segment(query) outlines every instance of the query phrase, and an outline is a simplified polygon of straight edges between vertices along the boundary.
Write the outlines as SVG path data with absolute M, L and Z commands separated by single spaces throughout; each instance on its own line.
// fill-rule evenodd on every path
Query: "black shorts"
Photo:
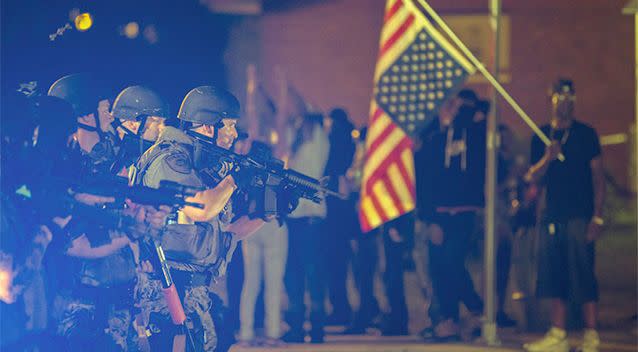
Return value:
M 538 265 L 537 296 L 547 298 L 558 298 L 568 301 L 583 303 L 598 301 L 598 287 L 595 275 L 595 242 L 588 243 L 586 238 L 589 220 L 579 218 L 560 222 L 542 221 L 539 226 L 539 244 Z

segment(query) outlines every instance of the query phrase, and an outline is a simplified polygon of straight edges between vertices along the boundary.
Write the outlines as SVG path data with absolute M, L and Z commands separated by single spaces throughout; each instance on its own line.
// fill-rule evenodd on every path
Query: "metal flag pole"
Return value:
M 517 113 L 523 120 L 541 140 L 545 145 L 549 146 L 551 143 L 550 139 L 542 132 L 536 124 L 518 104 L 494 77 L 449 27 L 427 2 L 426 0 L 417 0 L 422 7 L 426 10 L 428 14 L 444 31 L 479 71 L 505 100 Z M 559 154 L 558 159 L 564 161 L 564 155 Z
M 492 99 L 492 113 L 487 117 L 486 170 L 486 189 L 485 220 L 484 259 L 485 283 L 485 294 L 484 317 L 482 329 L 482 336 L 485 343 L 490 346 L 499 345 L 495 320 L 495 261 L 496 233 L 498 226 L 496 215 L 497 198 L 497 176 L 498 160 L 497 156 L 500 140 L 498 133 L 498 96 L 495 90 Z M 499 70 L 500 32 L 501 18 L 501 0 L 489 0 L 490 18 L 490 24 L 493 30 L 493 47 L 494 51 L 493 64 L 493 75 L 498 78 Z
M 638 155 L 638 0 L 630 0 L 623 9 L 622 13 L 626 15 L 634 15 L 635 36 L 634 40 L 635 50 L 634 66 L 635 72 L 636 90 L 636 101 L 634 129 L 634 156 Z M 634 170 L 634 177 L 636 177 L 632 182 L 638 182 L 638 169 Z M 638 208 L 638 196 L 635 202 Z M 632 185 L 638 189 L 638 185 Z M 638 167 L 638 162 L 635 167 Z

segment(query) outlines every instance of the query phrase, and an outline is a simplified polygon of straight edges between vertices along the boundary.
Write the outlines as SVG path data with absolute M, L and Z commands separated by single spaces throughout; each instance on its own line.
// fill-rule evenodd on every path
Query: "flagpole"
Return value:
M 426 0 L 417 0 L 434 20 L 445 32 L 473 64 L 496 90 L 508 103 L 517 113 L 523 120 L 541 140 L 545 145 L 549 146 L 551 142 L 547 136 L 542 132 L 536 124 L 518 104 L 494 77 L 449 27 L 427 2 Z M 565 159 L 563 154 L 559 154 L 558 159 L 562 161 Z
M 485 343 L 490 346 L 499 345 L 495 320 L 495 299 L 496 295 L 495 288 L 495 261 L 496 233 L 498 226 L 496 215 L 497 198 L 497 174 L 498 162 L 497 153 L 500 142 L 498 131 L 498 97 L 495 91 L 492 98 L 492 113 L 487 117 L 486 170 L 485 198 L 486 196 L 485 213 L 484 265 L 485 279 L 485 294 L 484 317 L 482 329 L 482 337 Z M 500 32 L 501 18 L 501 0 L 489 0 L 490 22 L 494 34 L 493 39 L 493 68 L 494 76 L 498 77 L 499 71 Z
M 636 96 L 635 118 L 633 135 L 634 139 L 634 144 L 633 157 L 635 158 L 638 154 L 638 0 L 630 0 L 621 11 L 625 15 L 634 15 L 634 26 L 635 32 L 634 41 L 635 51 L 634 64 Z M 636 184 L 638 177 L 638 169 L 633 170 L 634 179 L 629 181 L 633 182 L 633 186 L 638 190 L 638 184 Z M 634 167 L 638 168 L 638 162 L 634 161 Z M 635 203 L 638 207 L 638 196 Z M 629 156 L 632 156 L 631 152 Z

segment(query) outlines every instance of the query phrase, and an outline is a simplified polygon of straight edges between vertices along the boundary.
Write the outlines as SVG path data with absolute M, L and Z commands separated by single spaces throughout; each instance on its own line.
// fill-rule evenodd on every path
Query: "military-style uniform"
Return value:
M 187 324 L 197 343 L 206 351 L 213 351 L 217 344 L 217 335 L 215 329 L 215 317 L 211 307 L 220 299 L 209 289 L 210 281 L 223 275 L 237 245 L 237 241 L 231 233 L 223 231 L 224 224 L 228 223 L 232 217 L 230 202 L 219 217 L 207 223 L 195 223 L 180 212 L 178 216 L 178 224 L 167 225 L 161 237 L 161 243 L 170 266 L 174 282 L 182 300 L 187 319 Z M 172 181 L 187 186 L 200 187 L 204 184 L 193 166 L 193 140 L 182 131 L 173 127 L 165 127 L 155 144 L 140 158 L 131 174 L 134 183 L 157 188 L 162 180 Z M 150 278 L 147 284 L 138 286 L 139 303 L 144 313 L 150 316 L 150 330 L 156 335 L 151 337 L 151 343 L 154 348 L 159 344 L 171 343 L 172 337 L 169 313 L 161 291 L 161 282 Z
M 54 315 L 57 321 L 57 334 L 65 338 L 72 350 L 87 348 L 94 345 L 97 339 L 106 350 L 136 351 L 137 347 L 135 335 L 131 328 L 133 299 L 133 291 L 136 281 L 135 264 L 132 251 L 128 246 L 113 254 L 103 258 L 91 259 L 65 258 L 69 265 L 65 267 L 74 271 L 58 274 L 63 276 L 67 275 L 75 277 L 63 284 L 54 302 Z M 50 249 L 62 254 L 67 250 L 74 238 L 61 233 L 53 234 L 55 238 Z M 123 236 L 120 232 L 110 230 L 103 234 L 106 238 L 100 239 L 106 243 L 118 236 Z M 93 246 L 100 246 L 98 235 L 89 236 Z M 56 244 L 63 235 L 62 243 Z

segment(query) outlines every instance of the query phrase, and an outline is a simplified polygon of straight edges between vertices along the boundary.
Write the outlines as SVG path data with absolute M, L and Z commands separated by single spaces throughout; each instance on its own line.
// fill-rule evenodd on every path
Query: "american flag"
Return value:
M 415 181 L 412 139 L 432 120 L 443 101 L 457 90 L 475 69 L 434 27 L 410 0 L 387 0 L 384 21 L 381 34 L 380 49 L 374 77 L 374 97 L 371 104 L 366 145 L 366 159 L 364 167 L 359 216 L 362 230 L 366 232 L 415 209 Z

